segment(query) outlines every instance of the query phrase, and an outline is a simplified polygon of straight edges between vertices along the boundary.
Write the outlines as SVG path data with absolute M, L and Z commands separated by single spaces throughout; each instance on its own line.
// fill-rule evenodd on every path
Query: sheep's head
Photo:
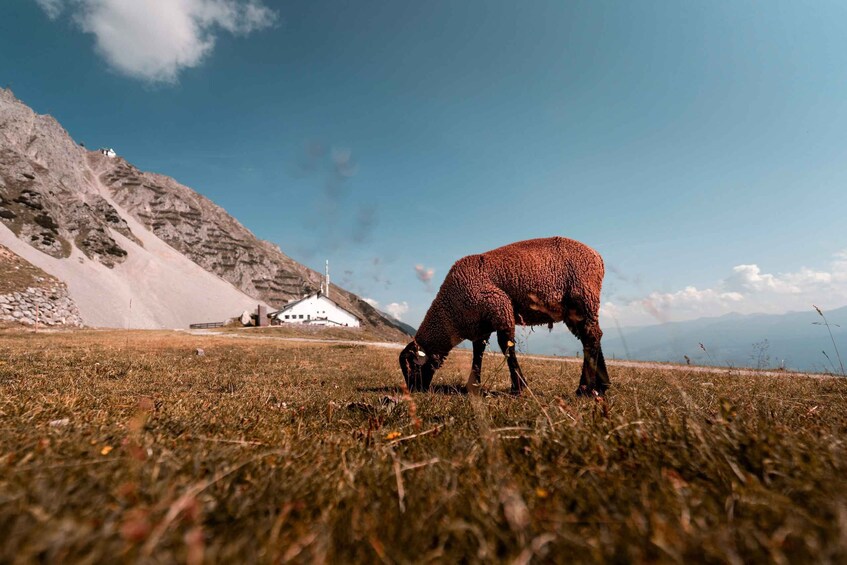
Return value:
M 429 354 L 422 349 L 415 341 L 411 341 L 400 354 L 399 361 L 407 388 L 411 391 L 427 391 L 429 387 L 435 372 L 440 366 L 442 357 L 436 354 Z

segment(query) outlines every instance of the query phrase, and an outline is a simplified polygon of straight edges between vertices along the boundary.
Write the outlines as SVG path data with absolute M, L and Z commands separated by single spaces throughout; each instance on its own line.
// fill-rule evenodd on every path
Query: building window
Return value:
M 304 317 L 304 315 L 299 315 L 299 319 L 303 319 Z
M 289 319 L 289 315 L 285 315 L 285 317 L 284 315 L 285 319 Z

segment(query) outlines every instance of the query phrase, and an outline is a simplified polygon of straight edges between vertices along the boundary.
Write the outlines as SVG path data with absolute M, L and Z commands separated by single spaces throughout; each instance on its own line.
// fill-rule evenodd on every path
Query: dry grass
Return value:
M 400 394 L 396 352 L 355 345 L 325 345 L 196 337 L 162 332 L 81 332 L 40 335 L 6 331 L 0 337 L 0 561 L 112 561 L 116 560 L 262 562 L 328 560 L 336 562 L 527 561 L 845 561 L 847 557 L 847 409 L 847 380 L 715 375 L 619 368 L 613 371 L 614 386 L 607 405 L 573 398 L 579 367 L 573 364 L 527 360 L 525 369 L 534 394 L 518 399 L 501 394 L 470 398 L 448 385 L 463 382 L 471 363 L 467 352 L 456 352 L 437 376 L 436 392 L 407 398 Z M 483 371 L 491 388 L 506 390 L 509 378 L 498 356 L 490 356 Z
M 386 332 L 383 328 L 374 328 L 370 326 L 352 327 L 325 327 L 314 325 L 289 324 L 285 325 L 262 327 L 226 327 L 209 329 L 210 333 L 243 335 L 244 336 L 296 337 L 356 341 L 395 341 L 404 345 L 412 339 L 408 336 L 404 336 L 398 341 L 398 332 Z

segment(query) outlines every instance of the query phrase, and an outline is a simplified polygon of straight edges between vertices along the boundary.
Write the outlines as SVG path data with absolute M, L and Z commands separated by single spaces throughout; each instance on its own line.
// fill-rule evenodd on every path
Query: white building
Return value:
M 321 291 L 298 300 L 290 302 L 280 310 L 270 314 L 272 324 L 286 324 L 290 323 L 348 327 L 359 327 L 361 323 L 358 317 L 340 306 L 328 297 L 330 286 L 329 265 L 327 260 L 326 267 L 326 277 Z
M 116 157 L 116 152 L 111 148 L 101 148 L 100 151 L 102 154 L 108 157 L 112 158 Z
M 357 327 L 361 325 L 359 318 L 341 307 L 322 293 L 322 291 L 302 299 L 291 302 L 277 312 L 271 314 L 272 324 L 308 324 L 330 326 Z

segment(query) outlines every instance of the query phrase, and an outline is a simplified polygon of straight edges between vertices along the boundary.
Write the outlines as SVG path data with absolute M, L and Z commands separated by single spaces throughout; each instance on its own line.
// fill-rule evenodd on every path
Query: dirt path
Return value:
M 213 330 L 206 330 L 202 329 L 196 330 L 193 329 L 185 331 L 191 335 L 221 337 L 240 339 L 265 340 L 295 342 L 335 344 L 344 345 L 357 345 L 400 350 L 405 346 L 395 342 L 362 341 L 325 338 L 312 338 L 260 335 L 255 335 L 217 332 Z
M 841 378 L 836 375 L 783 371 L 771 371 L 746 368 L 701 366 L 641 361 L 619 360 L 606 360 L 608 366 L 659 370 L 666 371 L 684 371 L 696 373 L 754 376 L 782 376 L 818 378 Z M 401 350 L 405 345 L 394 342 L 363 341 L 332 339 L 276 336 L 223 333 L 210 330 L 189 330 L 188 334 L 195 335 L 223 337 L 258 340 L 270 340 L 294 342 L 370 346 L 380 348 Z M 582 364 L 583 359 L 575 357 L 559 357 L 525 354 L 521 358 L 541 361 Z M 499 353 L 495 351 L 488 351 L 486 355 L 500 357 Z

